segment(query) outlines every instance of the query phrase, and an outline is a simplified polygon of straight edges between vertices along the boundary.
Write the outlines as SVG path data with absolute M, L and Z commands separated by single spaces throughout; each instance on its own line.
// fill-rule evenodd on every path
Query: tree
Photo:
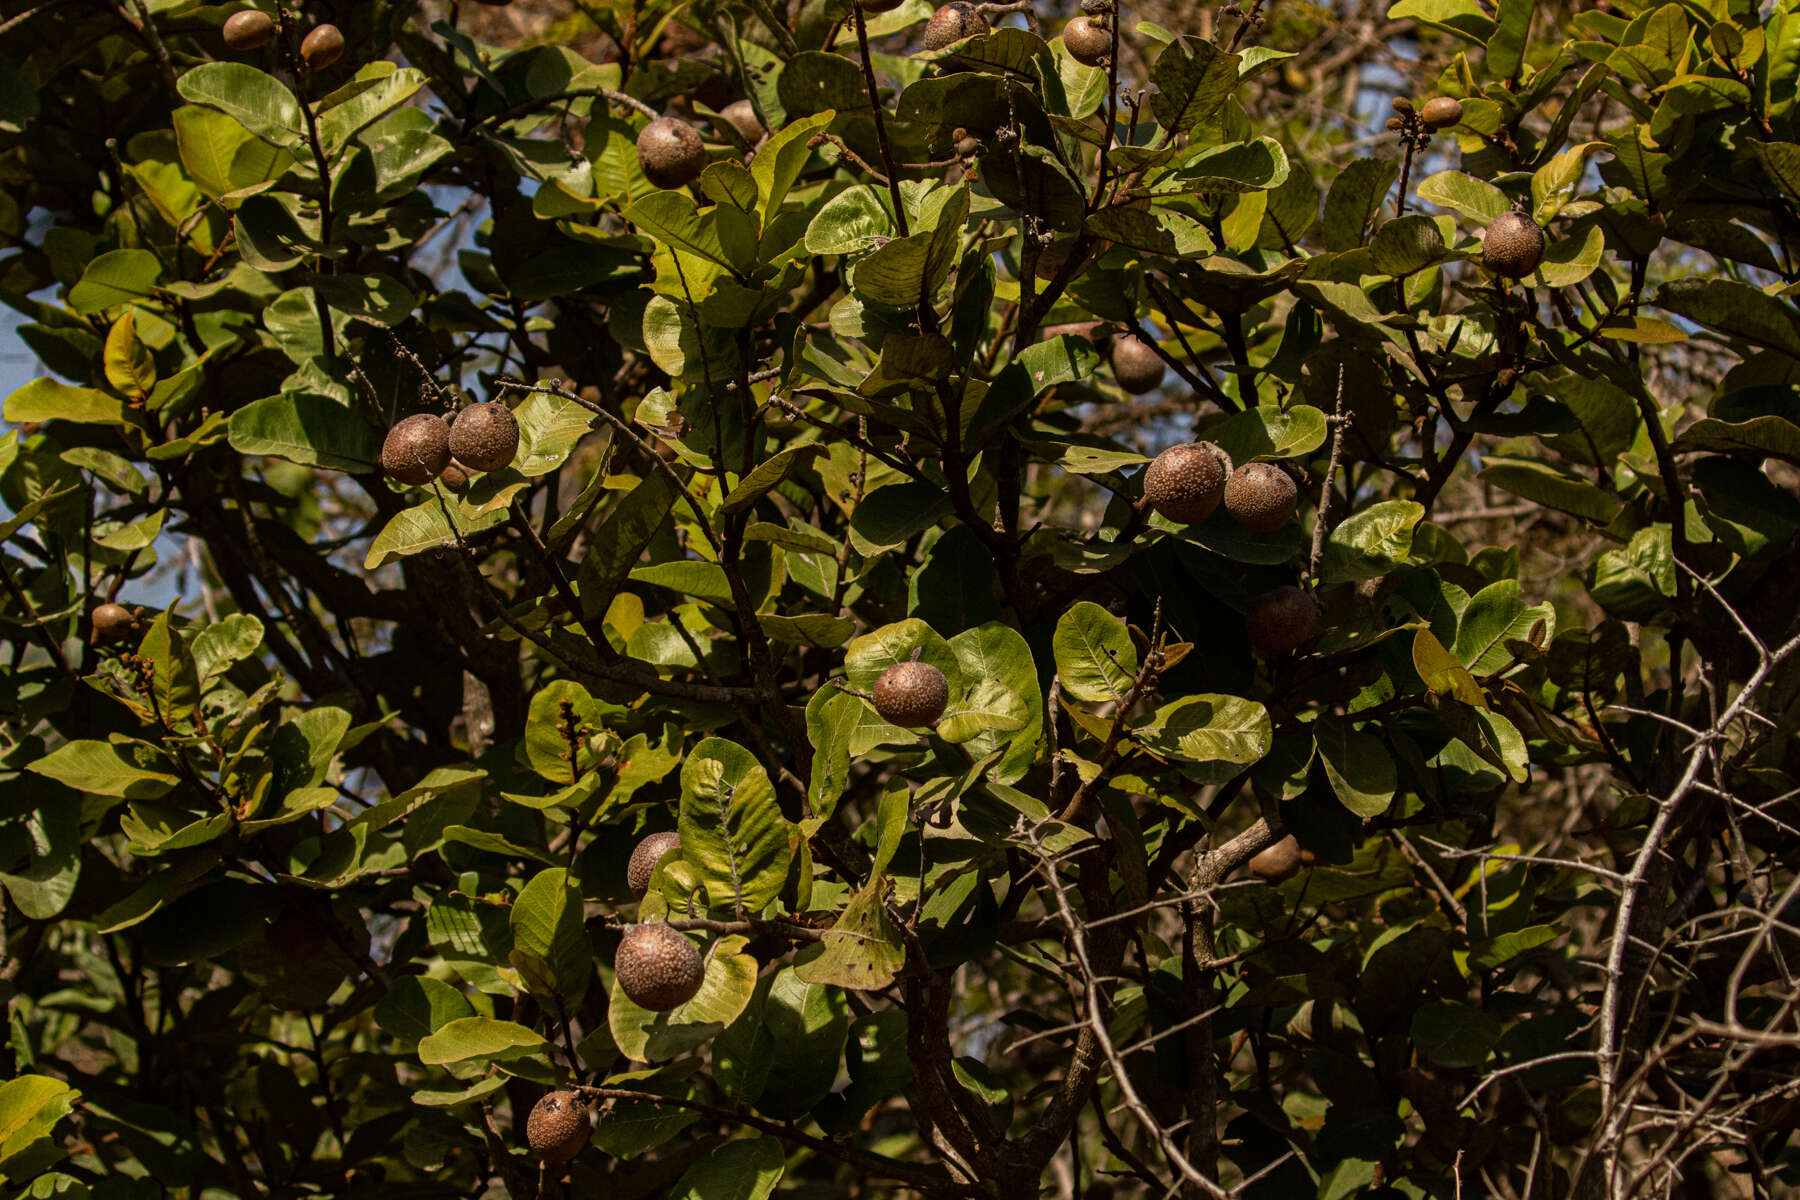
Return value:
M 1026 4 L 615 2 L 521 20 L 401 1 L 240 14 L 173 0 L 48 1 L 0 23 L 0 290 L 43 373 L 6 397 L 0 455 L 0 634 L 7 646 L 0 822 L 8 1081 L 0 1086 L 0 1180 L 29 1197 L 724 1195 L 1644 1196 L 1774 1195 L 1795 1182 L 1797 628 L 1800 432 L 1800 9 L 1774 5 L 1401 1 L 1390 9 L 1124 9 Z

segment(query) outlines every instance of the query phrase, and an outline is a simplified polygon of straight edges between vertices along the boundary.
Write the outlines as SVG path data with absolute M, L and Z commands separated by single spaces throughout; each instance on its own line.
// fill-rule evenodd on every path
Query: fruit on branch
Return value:
M 251 9 L 234 13 L 225 21 L 222 31 L 224 40 L 231 49 L 242 51 L 256 50 L 266 44 L 274 36 L 275 26 L 269 15 L 259 10 Z
M 1250 600 L 1245 617 L 1246 631 L 1253 646 L 1264 655 L 1273 656 L 1290 653 L 1314 638 L 1320 632 L 1322 613 L 1316 600 L 1307 590 L 1288 584 Z
M 720 117 L 732 126 L 746 142 L 753 144 L 760 140 L 766 130 L 751 101 L 747 99 L 741 99 L 733 102 L 720 111 Z
M 562 1164 L 573 1158 L 588 1142 L 592 1129 L 592 1122 L 586 1106 L 576 1092 L 556 1091 L 545 1094 L 533 1107 L 527 1119 L 526 1135 L 529 1148 L 541 1161 L 551 1164 Z
M 949 692 L 947 680 L 940 669 L 928 663 L 909 661 L 890 666 L 878 679 L 873 690 L 873 703 L 878 715 L 891 724 L 907 728 L 933 726 L 941 716 L 948 702 Z
M 1078 62 L 1088 66 L 1099 66 L 1105 63 L 1111 51 L 1111 35 L 1109 30 L 1087 15 L 1079 15 L 1068 21 L 1063 30 L 1063 42 L 1071 57 Z
M 1427 102 L 1421 114 L 1425 126 L 1433 132 L 1459 124 L 1463 117 L 1463 109 L 1461 103 L 1452 98 L 1439 96 Z
M 974 36 L 984 36 L 991 32 L 990 26 L 974 5 L 963 0 L 952 0 L 952 2 L 938 8 L 928 22 L 923 37 L 923 47 L 929 51 L 937 51 L 963 39 Z
M 1143 497 L 1157 513 L 1175 523 L 1190 524 L 1206 519 L 1219 504 L 1224 492 L 1228 467 L 1223 451 L 1213 443 L 1201 442 L 1173 446 L 1160 453 L 1144 474 Z
M 631 926 L 623 936 L 613 962 L 620 987 L 633 1002 L 649 1011 L 669 1011 L 685 1003 L 698 992 L 704 977 L 704 964 L 700 951 L 691 940 L 664 922 Z
M 402 420 L 391 427 L 384 441 L 381 453 L 381 466 L 389 477 L 412 486 L 423 486 L 438 476 L 451 462 L 448 428 L 443 420 L 434 414 L 415 414 Z
M 1166 368 L 1164 361 L 1150 344 L 1134 334 L 1126 333 L 1114 338 L 1109 353 L 1109 361 L 1116 379 L 1121 387 L 1129 394 L 1140 395 L 1153 391 L 1161 384 Z
M 456 415 L 449 429 L 448 444 L 451 456 L 466 468 L 487 473 L 502 470 L 512 463 L 519 447 L 519 428 L 515 415 L 503 404 L 496 401 L 472 405 Z
M 1404 117 L 1410 115 L 1414 112 L 1414 104 L 1408 97 L 1396 97 L 1390 102 L 1394 112 Z
M 633 893 L 641 897 L 646 893 L 655 869 L 664 858 L 679 851 L 680 839 L 678 832 L 665 831 L 651 834 L 640 841 L 631 854 L 626 869 L 626 878 L 628 886 Z
M 636 141 L 637 156 L 642 173 L 657 187 L 667 189 L 683 187 L 699 176 L 706 165 L 706 158 L 700 134 L 686 122 L 670 117 L 660 117 L 651 121 L 639 134 Z
M 1251 858 L 1248 865 L 1249 872 L 1253 877 L 1273 884 L 1282 882 L 1296 875 L 1302 866 L 1301 850 L 1295 837 L 1290 834 L 1269 846 Z
M 1516 279 L 1525 277 L 1537 269 L 1544 256 L 1545 242 L 1543 231 L 1534 220 L 1522 213 L 1508 212 L 1496 218 L 1484 233 L 1482 252 L 1484 266 L 1498 276 Z
M 117 603 L 104 603 L 94 609 L 91 617 L 94 636 L 102 642 L 116 641 L 132 633 L 137 623 L 130 611 Z
M 308 69 L 321 70 L 335 63 L 342 55 L 345 43 L 343 36 L 337 27 L 331 24 L 321 24 L 310 31 L 301 43 L 300 54 Z
M 1297 512 L 1298 492 L 1292 478 L 1276 464 L 1265 462 L 1251 462 L 1236 469 L 1226 481 L 1223 499 L 1226 510 L 1240 525 L 1257 532 L 1271 532 L 1287 524 Z
M 463 466 L 453 460 L 440 473 L 438 477 L 439 482 L 453 492 L 459 492 L 468 485 L 470 476 Z

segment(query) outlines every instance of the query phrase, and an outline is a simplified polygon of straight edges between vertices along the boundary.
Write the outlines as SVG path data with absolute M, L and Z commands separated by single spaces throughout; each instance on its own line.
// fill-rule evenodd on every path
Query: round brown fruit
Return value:
M 496 402 L 473 404 L 458 414 L 449 428 L 448 445 L 453 458 L 467 468 L 482 472 L 499 471 L 510 465 L 517 453 L 519 442 L 519 426 L 513 414 L 504 404 Z
M 759 141 L 766 131 L 751 101 L 747 99 L 741 99 L 731 103 L 721 110 L 719 115 L 736 130 L 745 142 L 753 144 Z
M 1111 35 L 1109 30 L 1088 16 L 1080 15 L 1068 21 L 1063 30 L 1063 42 L 1071 57 L 1078 62 L 1091 67 L 1104 64 L 1111 52 Z
M 526 1137 L 531 1150 L 545 1163 L 562 1164 L 573 1158 L 588 1142 L 592 1129 L 591 1117 L 579 1094 L 567 1091 L 557 1091 L 546 1094 L 533 1107 L 527 1120 Z
M 699 176 L 706 165 L 706 156 L 700 134 L 686 122 L 670 117 L 659 117 L 649 123 L 639 134 L 636 141 L 638 161 L 643 174 L 657 187 L 667 189 L 683 187 Z
M 1182 524 L 1190 524 L 1206 519 L 1218 505 L 1224 493 L 1227 467 L 1222 451 L 1210 442 L 1176 445 L 1165 450 L 1151 463 L 1144 476 L 1143 493 L 1152 508 L 1167 519 Z
M 666 831 L 651 834 L 640 841 L 631 854 L 627 864 L 626 875 L 628 886 L 633 893 L 641 897 L 647 890 L 655 870 L 664 858 L 679 851 L 680 839 L 678 832 Z
M 259 10 L 250 9 L 236 12 L 225 20 L 222 31 L 224 40 L 232 50 L 249 51 L 260 48 L 272 38 L 275 32 L 274 22 L 269 15 Z
M 94 634 L 100 641 L 107 642 L 116 641 L 129 635 L 135 629 L 136 621 L 130 611 L 117 603 L 104 603 L 94 609 L 91 617 Z
M 1287 524 L 1297 512 L 1298 492 L 1292 478 L 1277 465 L 1266 462 L 1252 462 L 1238 468 L 1226 481 L 1223 502 L 1226 510 L 1240 525 L 1257 532 L 1271 532 Z
M 343 36 L 337 27 L 331 24 L 322 24 L 309 31 L 301 43 L 300 52 L 305 65 L 311 70 L 321 70 L 335 63 L 342 55 L 345 44 Z
M 1422 110 L 1422 118 L 1427 128 L 1436 131 L 1459 124 L 1463 117 L 1463 106 L 1453 98 L 1439 96 L 1429 100 Z
M 439 482 L 452 491 L 459 492 L 469 484 L 470 476 L 463 466 L 454 460 L 445 467 L 438 477 Z
M 450 463 L 449 431 L 443 420 L 434 414 L 415 414 L 400 421 L 389 430 L 382 447 L 381 462 L 384 472 L 394 479 L 412 486 L 424 486 L 439 475 Z
M 929 51 L 941 50 L 965 38 L 986 35 L 991 31 L 989 24 L 972 3 L 961 0 L 953 1 L 937 9 L 928 22 L 923 37 L 923 47 Z
M 1312 640 L 1320 632 L 1321 614 L 1318 603 L 1310 593 L 1296 586 L 1287 585 L 1251 599 L 1245 615 L 1246 630 L 1252 645 L 1264 655 L 1275 656 L 1290 653 Z
M 1413 113 L 1415 104 L 1407 97 L 1394 97 L 1391 102 L 1392 107 L 1395 112 L 1403 116 Z
M 1127 393 L 1134 395 L 1146 394 L 1159 387 L 1165 373 L 1165 363 L 1152 346 L 1134 334 L 1120 334 L 1113 340 L 1109 355 L 1109 360 L 1116 380 Z
M 930 727 L 941 717 L 949 697 L 947 680 L 940 669 L 928 663 L 912 661 L 892 665 L 878 678 L 873 691 L 873 704 L 879 716 L 889 723 L 906 728 Z
M 1296 838 L 1292 835 L 1287 835 L 1251 858 L 1247 869 L 1253 877 L 1271 883 L 1279 883 L 1293 877 L 1302 868 L 1301 851 Z
M 1499 276 L 1516 279 L 1525 277 L 1537 269 L 1544 255 L 1545 241 L 1542 229 L 1530 218 L 1522 213 L 1508 212 L 1496 218 L 1486 230 L 1483 240 L 1483 261 L 1488 270 Z
M 623 935 L 613 963 L 620 987 L 634 1003 L 650 1011 L 669 1011 L 683 1005 L 698 992 L 704 977 L 704 964 L 700 951 L 691 940 L 664 922 L 632 926 Z

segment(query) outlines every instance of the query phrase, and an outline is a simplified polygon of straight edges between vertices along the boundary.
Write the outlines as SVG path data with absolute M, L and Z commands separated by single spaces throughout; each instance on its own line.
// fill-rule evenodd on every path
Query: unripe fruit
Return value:
M 766 131 L 751 101 L 747 99 L 740 99 L 728 105 L 720 111 L 720 117 L 730 124 L 746 142 L 754 144 L 761 138 Z
M 531 1150 L 545 1163 L 560 1164 L 572 1159 L 588 1142 L 592 1129 L 592 1123 L 587 1108 L 577 1093 L 565 1091 L 547 1093 L 533 1107 L 527 1120 L 526 1137 Z
M 685 186 L 700 175 L 707 163 L 702 141 L 697 131 L 685 122 L 669 117 L 658 117 L 645 126 L 636 139 L 637 156 L 642 173 L 658 188 L 669 189 Z
M 1290 476 L 1275 464 L 1264 462 L 1252 462 L 1238 468 L 1226 481 L 1223 499 L 1226 510 L 1240 525 L 1257 532 L 1271 532 L 1286 525 L 1296 514 L 1298 499 L 1297 488 Z
M 1109 354 L 1109 360 L 1116 380 L 1128 394 L 1139 395 L 1153 391 L 1161 384 L 1166 368 L 1163 360 L 1149 344 L 1133 334 L 1122 334 L 1114 339 Z
M 1463 117 L 1463 107 L 1457 100 L 1447 97 L 1435 97 L 1426 104 L 1421 114 L 1427 128 L 1436 131 L 1459 124 Z
M 1389 117 L 1385 123 L 1387 130 L 1397 132 L 1404 128 L 1404 122 L 1398 117 Z
M 1414 110 L 1414 106 L 1411 100 L 1405 97 L 1394 97 L 1391 102 L 1392 107 L 1395 112 L 1403 116 L 1411 114 Z
M 127 609 L 117 603 L 106 603 L 94 608 L 91 619 L 95 637 L 104 642 L 119 640 L 132 632 L 136 624 L 135 618 Z
M 1258 596 L 1250 602 L 1245 617 L 1246 631 L 1253 646 L 1264 655 L 1275 656 L 1292 652 L 1314 638 L 1320 630 L 1321 614 L 1318 603 L 1310 593 L 1296 586 L 1288 585 Z
M 628 861 L 626 875 L 628 887 L 635 895 L 642 896 L 647 890 L 656 867 L 666 857 L 679 851 L 680 839 L 678 832 L 666 831 L 652 834 L 642 839 L 634 849 Z
M 321 24 L 310 31 L 301 43 L 300 54 L 307 67 L 314 70 L 321 70 L 333 64 L 341 57 L 345 45 L 343 36 L 336 26 L 331 24 Z
M 1496 218 L 1486 230 L 1483 240 L 1483 262 L 1488 270 L 1499 276 L 1516 279 L 1525 277 L 1537 269 L 1544 255 L 1545 241 L 1542 229 L 1530 218 L 1521 213 L 1507 212 Z
M 883 720 L 906 729 L 933 725 L 941 716 L 949 698 L 947 681 L 941 670 L 931 664 L 914 661 L 896 664 L 884 671 L 873 688 L 873 705 Z
M 1099 66 L 1105 62 L 1111 50 L 1111 34 L 1107 29 L 1088 16 L 1082 15 L 1069 20 L 1063 31 L 1063 42 L 1071 57 L 1084 65 Z
M 1183 524 L 1190 524 L 1203 520 L 1214 511 L 1223 496 L 1227 471 L 1225 459 L 1217 446 L 1203 442 L 1173 446 L 1159 454 L 1144 474 L 1143 495 L 1155 511 L 1169 520 Z
M 1296 838 L 1292 835 L 1288 835 L 1268 847 L 1251 858 L 1247 869 L 1253 877 L 1271 883 L 1281 883 L 1297 874 L 1301 866 L 1301 851 Z
M 700 951 L 691 940 L 665 923 L 633 925 L 622 937 L 614 962 L 615 971 L 621 988 L 635 1004 L 652 1011 L 668 1011 L 683 1005 L 698 992 L 704 977 L 704 964 Z
M 929 51 L 937 51 L 965 38 L 986 35 L 991 31 L 988 23 L 972 3 L 961 0 L 954 0 L 934 12 L 927 25 L 923 37 L 923 47 Z
M 275 27 L 273 20 L 266 13 L 253 9 L 235 12 L 225 21 L 222 31 L 224 40 L 231 49 L 242 51 L 255 50 L 266 44 L 274 35 Z
M 457 415 L 449 428 L 448 445 L 453 458 L 467 468 L 483 472 L 501 471 L 511 464 L 517 452 L 519 443 L 519 428 L 516 418 L 506 406 L 496 401 L 472 405 Z
M 414 486 L 424 486 L 439 475 L 450 463 L 449 431 L 443 420 L 434 414 L 415 414 L 395 424 L 385 438 L 381 454 L 381 464 L 385 473 L 396 480 Z

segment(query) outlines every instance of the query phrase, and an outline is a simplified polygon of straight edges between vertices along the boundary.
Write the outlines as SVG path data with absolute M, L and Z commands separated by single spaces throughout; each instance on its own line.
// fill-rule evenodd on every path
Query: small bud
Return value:
M 1410 115 L 1414 110 L 1414 106 L 1411 100 L 1405 97 L 1394 97 L 1391 103 L 1395 112 L 1402 115 Z
M 1399 117 L 1391 117 L 1386 122 L 1386 128 L 1391 131 L 1400 131 L 1403 127 L 1404 123 Z

